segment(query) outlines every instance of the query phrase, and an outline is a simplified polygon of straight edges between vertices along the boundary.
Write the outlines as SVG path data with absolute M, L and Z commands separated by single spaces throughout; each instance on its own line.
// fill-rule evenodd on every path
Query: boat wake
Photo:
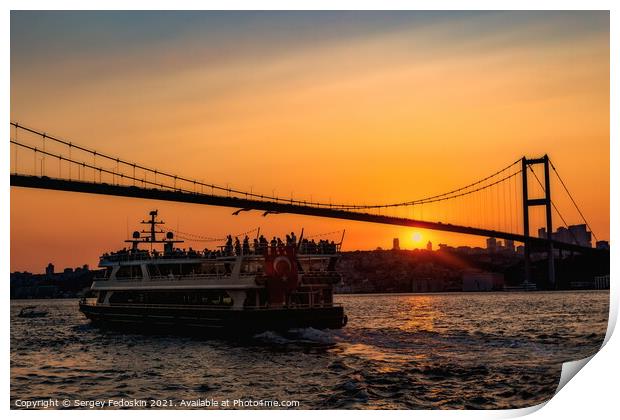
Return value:
M 272 331 L 267 331 L 254 335 L 253 339 L 263 344 L 278 345 L 302 345 L 331 346 L 337 344 L 337 336 L 330 330 L 320 330 L 310 327 L 307 328 L 291 329 L 286 332 L 281 333 Z
M 337 343 L 336 336 L 331 330 L 320 330 L 310 327 L 306 328 L 288 330 L 290 331 L 288 332 L 298 336 L 299 339 L 309 342 L 320 344 L 333 345 Z
M 265 344 L 270 344 L 285 345 L 290 343 L 291 341 L 279 334 L 273 331 L 266 331 L 261 333 L 260 333 L 253 336 L 253 339 Z

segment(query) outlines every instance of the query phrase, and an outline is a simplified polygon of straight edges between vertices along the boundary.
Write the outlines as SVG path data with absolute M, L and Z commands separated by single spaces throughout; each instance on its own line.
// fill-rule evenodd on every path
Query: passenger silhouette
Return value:
M 243 241 L 243 253 L 244 255 L 248 255 L 250 253 L 249 238 L 246 234 Z

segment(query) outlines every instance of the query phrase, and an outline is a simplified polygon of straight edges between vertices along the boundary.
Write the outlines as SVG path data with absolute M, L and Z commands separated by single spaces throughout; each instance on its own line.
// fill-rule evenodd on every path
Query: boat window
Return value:
M 153 277 L 157 276 L 182 275 L 192 275 L 206 274 L 203 269 L 203 265 L 199 263 L 193 264 L 195 263 L 169 263 L 167 264 L 150 264 L 147 266 L 149 271 L 149 275 Z
M 180 274 L 183 275 L 195 275 L 202 274 L 202 269 L 201 271 L 202 265 L 199 263 L 195 264 L 181 264 L 180 269 Z
M 123 265 L 125 266 L 120 266 L 116 274 L 117 279 L 118 278 L 138 278 L 142 277 L 142 273 L 141 268 L 139 265 Z
M 112 304 L 134 303 L 145 303 L 145 294 L 141 292 L 127 291 L 115 291 L 112 295 L 108 301 Z
M 156 264 L 148 264 L 147 266 L 147 270 L 149 274 L 150 277 L 155 277 L 162 276 L 164 275 L 160 269 L 160 265 Z
M 157 264 L 153 269 L 153 275 L 159 275 L 163 276 L 174 275 L 178 275 L 179 273 L 179 264 Z
M 201 272 L 202 274 L 213 275 L 218 274 L 218 268 L 217 270 L 218 265 L 213 263 L 207 262 L 208 263 L 203 263 L 201 266 Z
M 249 273 L 253 272 L 253 263 L 252 265 L 249 261 L 245 261 L 241 263 L 240 273 Z
M 155 290 L 144 292 L 142 298 L 144 303 L 159 305 L 198 305 L 221 306 L 231 306 L 233 302 L 226 292 L 217 290 L 203 290 L 171 291 L 160 291 Z M 128 296 L 121 296 L 119 299 L 123 300 L 127 303 L 134 303 L 138 302 L 135 296 L 131 297 L 132 302 L 127 302 Z

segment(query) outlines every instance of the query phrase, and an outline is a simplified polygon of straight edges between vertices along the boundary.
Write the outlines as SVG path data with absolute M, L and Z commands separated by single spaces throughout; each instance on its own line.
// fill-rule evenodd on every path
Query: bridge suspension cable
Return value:
M 323 237 L 337 234 L 341 234 L 345 231 L 342 229 L 338 230 L 336 230 L 310 235 L 305 236 L 306 239 L 309 239 Z
M 226 240 L 226 237 L 220 238 L 215 238 L 186 232 L 178 231 L 180 230 L 171 229 L 171 231 L 175 233 L 178 238 L 186 240 L 190 242 L 221 242 Z M 255 228 L 241 233 L 231 235 L 233 238 L 245 236 L 258 231 L 260 227 Z
M 93 169 L 93 182 L 96 182 L 95 173 L 99 171 L 100 179 L 103 172 L 114 176 L 140 183 L 185 192 L 195 192 L 196 187 L 210 188 L 212 192 L 216 190 L 248 198 L 273 201 L 287 204 L 308 205 L 316 207 L 344 210 L 360 210 L 383 209 L 399 207 L 409 207 L 451 200 L 485 190 L 510 179 L 520 173 L 521 169 L 517 171 L 491 183 L 485 183 L 508 171 L 520 162 L 519 159 L 500 170 L 490 175 L 469 184 L 444 193 L 413 200 L 395 203 L 362 205 L 329 203 L 278 197 L 274 195 L 267 195 L 254 193 L 202 182 L 155 169 L 88 148 L 59 138 L 38 130 L 20 125 L 16 122 L 10 122 L 16 130 L 20 129 L 52 141 L 68 147 L 69 151 L 69 158 L 42 150 L 17 141 L 17 137 L 10 142 L 18 146 L 30 149 L 45 156 L 50 156 L 78 165 L 78 169 L 83 168 Z M 93 155 L 93 166 L 70 158 L 72 148 Z M 116 170 L 110 170 L 96 164 L 97 157 L 112 161 L 116 166 Z M 119 165 L 124 165 L 132 169 L 132 175 L 126 174 L 118 170 Z M 157 181 L 157 175 L 174 181 L 172 186 Z M 176 186 L 178 182 L 184 182 L 194 186 L 194 191 Z M 141 179 L 136 176 L 136 168 L 145 172 L 145 178 Z M 153 174 L 155 181 L 146 180 L 146 173 Z
M 347 210 L 356 209 L 369 209 L 378 208 L 401 207 L 428 204 L 443 201 L 445 201 L 464 196 L 477 192 L 482 191 L 501 183 L 521 173 L 521 169 L 496 181 L 469 191 L 464 191 L 473 186 L 478 185 L 515 165 L 513 164 L 503 170 L 498 172 L 492 176 L 488 177 L 483 180 L 478 181 L 467 186 L 451 191 L 451 192 L 416 200 L 406 202 L 386 204 L 362 205 L 339 207 Z M 457 194 L 456 192 L 461 192 Z
M 103 168 L 94 166 L 89 164 L 72 159 L 67 158 L 61 155 L 45 151 L 45 152 L 32 146 L 23 144 L 11 139 L 10 143 L 20 147 L 34 151 L 35 154 L 38 153 L 75 164 L 79 167 L 92 169 L 96 171 L 118 176 L 122 178 L 134 181 L 137 181 L 146 185 L 157 186 L 163 188 L 170 188 L 170 186 L 161 183 L 157 183 L 147 180 L 134 177 Z M 193 192 L 190 190 L 178 188 L 175 191 L 189 192 Z
M 520 157 L 519 159 L 502 169 L 486 177 L 462 187 L 450 191 L 445 193 L 410 201 L 386 204 L 375 204 L 350 206 L 346 209 L 370 209 L 375 208 L 398 207 L 408 206 L 436 202 L 463 196 L 473 192 L 476 192 L 497 184 L 510 178 L 520 172 L 520 170 L 513 174 L 505 177 L 498 181 L 465 193 L 458 194 L 495 177 L 507 171 L 522 161 Z
M 564 224 L 564 226 L 568 228 L 568 224 L 553 200 L 550 200 L 553 207 L 556 212 Z M 542 190 L 545 191 L 545 188 L 535 172 L 531 165 L 528 164 L 528 167 L 538 183 Z M 575 242 L 579 242 L 575 235 L 574 232 L 569 229 L 569 232 L 573 238 Z M 548 235 L 551 235 L 551 232 L 549 232 Z
M 241 196 L 250 197 L 257 199 L 275 201 L 285 203 L 308 204 L 309 201 L 289 199 L 239 190 L 214 184 L 210 184 L 176 175 L 155 169 L 136 163 L 132 162 L 73 143 L 31 128 L 20 125 L 14 121 L 10 124 L 15 127 L 63 145 L 69 147 L 69 150 L 74 149 L 101 157 L 110 161 L 130 167 L 134 171 L 132 176 L 118 172 L 114 172 L 101 168 L 102 171 L 132 180 L 143 181 L 135 176 L 135 170 L 137 169 L 154 174 L 155 178 L 158 175 L 173 180 L 175 185 L 171 186 L 155 182 L 146 182 L 152 185 L 171 188 L 180 191 L 183 189 L 176 188 L 176 182 L 180 181 L 224 192 L 228 194 L 236 194 Z M 10 141 L 20 147 L 25 147 L 37 152 L 42 153 L 42 151 L 36 148 L 14 140 Z M 71 160 L 58 155 L 52 155 L 58 158 L 87 167 L 99 170 L 100 168 L 95 167 Z M 312 205 L 322 207 L 336 208 L 338 206 L 327 203 L 313 202 Z
M 582 219 L 592 234 L 596 241 L 598 241 L 598 239 L 585 217 L 580 208 L 574 199 L 563 180 L 559 174 L 556 168 L 553 163 L 549 159 L 549 163 L 561 184 L 568 195 L 573 204 L 577 210 Z

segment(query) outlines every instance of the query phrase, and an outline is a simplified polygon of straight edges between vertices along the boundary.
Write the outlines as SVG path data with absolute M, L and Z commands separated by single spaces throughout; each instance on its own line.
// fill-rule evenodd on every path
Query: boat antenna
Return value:
M 151 226 L 150 225 L 151 242 L 154 242 L 156 239 L 156 233 L 155 231 L 156 217 L 159 211 L 155 210 L 149 213 L 151 217 L 151 219 L 149 223 Z
M 299 249 L 302 242 L 303 237 L 304 233 L 304 228 L 302 227 L 299 240 L 297 246 L 298 250 Z

